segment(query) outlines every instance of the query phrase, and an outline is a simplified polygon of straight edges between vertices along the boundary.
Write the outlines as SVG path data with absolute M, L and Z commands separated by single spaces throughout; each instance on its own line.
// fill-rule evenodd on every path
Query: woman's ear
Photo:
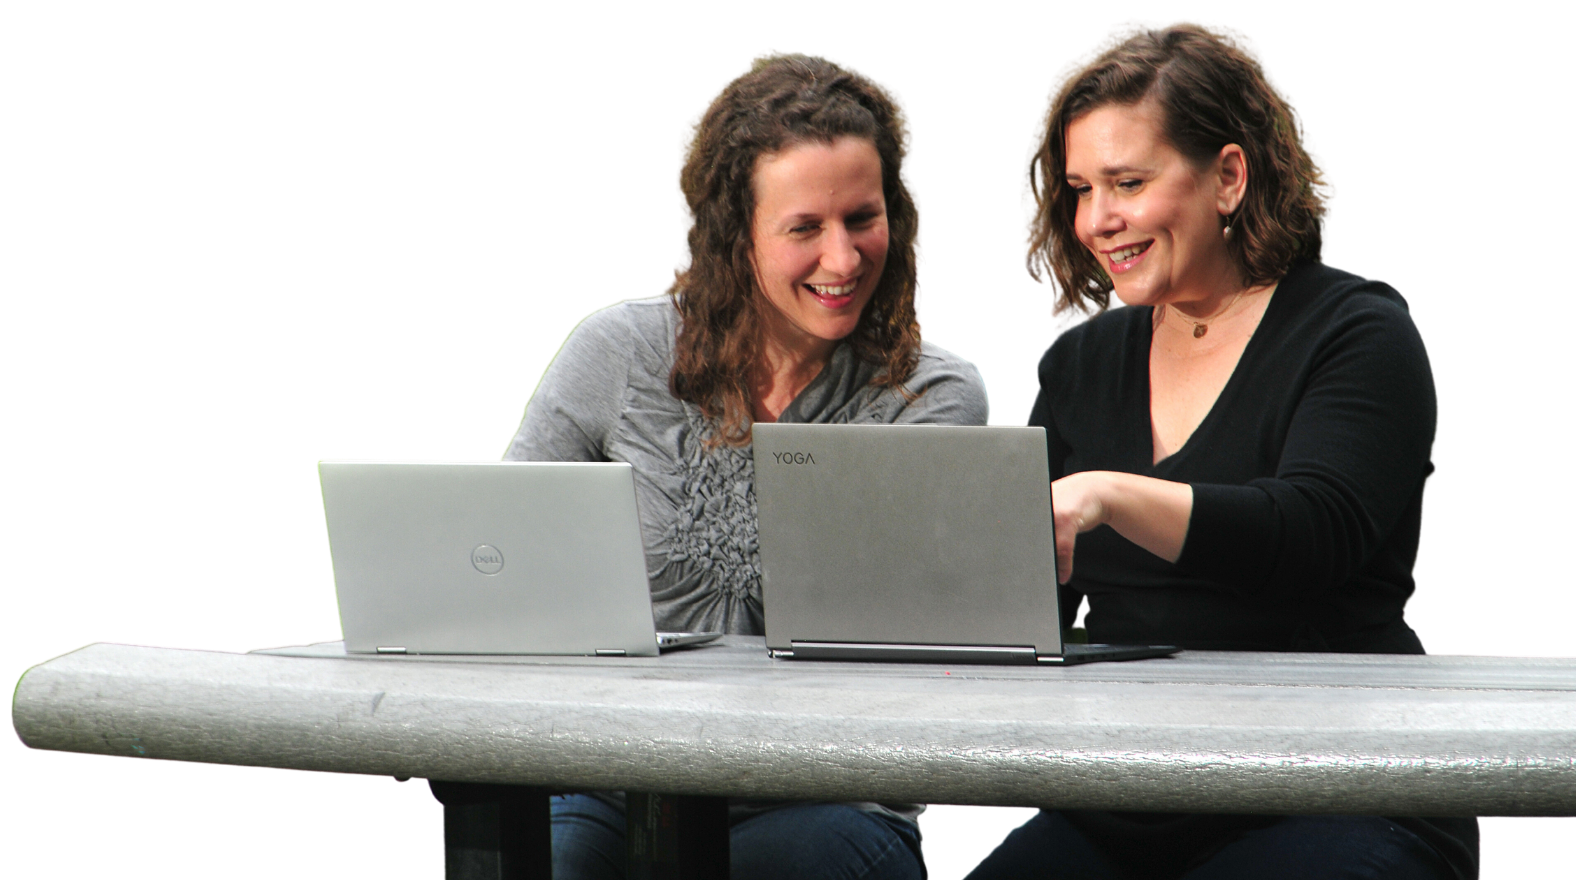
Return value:
M 1238 144 L 1232 143 L 1222 147 L 1217 159 L 1217 208 L 1222 216 L 1230 217 L 1241 204 L 1245 196 L 1248 173 L 1243 149 Z

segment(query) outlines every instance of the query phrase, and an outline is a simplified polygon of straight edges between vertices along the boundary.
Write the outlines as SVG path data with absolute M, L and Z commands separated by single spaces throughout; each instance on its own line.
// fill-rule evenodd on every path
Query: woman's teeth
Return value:
M 1130 246 L 1121 250 L 1110 252 L 1109 257 L 1113 263 L 1119 263 L 1133 258 L 1146 250 L 1150 243 L 1145 243 Z
M 850 282 L 842 285 L 807 284 L 808 287 L 818 295 L 830 297 L 838 297 L 851 295 L 857 285 L 857 282 Z

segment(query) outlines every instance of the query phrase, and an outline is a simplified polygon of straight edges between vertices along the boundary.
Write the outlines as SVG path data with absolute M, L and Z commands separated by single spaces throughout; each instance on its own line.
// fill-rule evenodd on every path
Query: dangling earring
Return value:
M 1223 237 L 1228 241 L 1232 238 L 1232 226 L 1228 224 L 1223 229 Z

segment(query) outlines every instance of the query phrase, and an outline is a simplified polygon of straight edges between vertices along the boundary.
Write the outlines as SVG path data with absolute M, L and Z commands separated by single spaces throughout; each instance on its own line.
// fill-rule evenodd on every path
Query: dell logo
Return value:
M 812 454 L 800 452 L 774 452 L 772 454 L 777 463 L 797 465 L 816 464 Z
M 480 544 L 471 553 L 471 563 L 481 573 L 487 575 L 494 575 L 501 571 L 504 565 L 504 561 L 501 552 L 490 544 Z

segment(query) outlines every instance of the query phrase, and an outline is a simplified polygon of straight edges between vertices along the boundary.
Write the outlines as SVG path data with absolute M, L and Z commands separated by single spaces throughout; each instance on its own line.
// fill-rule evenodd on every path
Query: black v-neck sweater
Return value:
M 1283 277 L 1230 379 L 1208 414 L 1182 448 L 1153 464 L 1149 378 L 1152 308 L 1127 306 L 1099 315 L 1058 337 L 1039 366 L 1041 389 L 1029 422 L 1047 429 L 1051 478 L 1091 470 L 1121 471 L 1192 484 L 1194 500 L 1186 541 L 1178 563 L 1166 563 L 1104 526 L 1078 537 L 1072 581 L 1063 588 L 1062 607 L 1069 623 L 1084 595 L 1091 604 L 1085 621 L 1091 642 L 1167 643 L 1195 649 L 1344 651 L 1422 653 L 1422 647 L 1401 616 L 1414 585 L 1411 572 L 1417 551 L 1424 480 L 1434 470 L 1429 458 L 1436 420 L 1435 392 L 1425 349 L 1400 295 L 1390 287 L 1315 263 L 1302 263 Z
M 1429 457 L 1436 423 L 1436 398 L 1426 351 L 1401 296 L 1393 288 L 1315 263 L 1302 263 L 1287 272 L 1217 402 L 1182 449 L 1154 464 L 1148 371 L 1153 309 L 1127 306 L 1099 315 L 1060 336 L 1039 364 L 1041 389 L 1029 422 L 1047 429 L 1051 479 L 1082 471 L 1109 469 L 1191 484 L 1195 502 L 1179 562 L 1169 564 L 1103 526 L 1078 537 L 1072 582 L 1061 589 L 1064 624 L 1069 626 L 1083 596 L 1091 602 L 1085 625 L 1091 642 L 1177 645 L 1193 649 L 1423 653 L 1422 644 L 1402 619 L 1418 543 L 1424 479 L 1434 470 Z M 1070 821 L 1106 852 L 1138 853 L 1157 864 L 1197 864 L 1244 831 L 1278 821 L 1278 817 L 1219 816 L 1063 811 Z M 1431 845 L 1458 879 L 1477 877 L 1478 834 L 1471 818 L 1394 818 Z

